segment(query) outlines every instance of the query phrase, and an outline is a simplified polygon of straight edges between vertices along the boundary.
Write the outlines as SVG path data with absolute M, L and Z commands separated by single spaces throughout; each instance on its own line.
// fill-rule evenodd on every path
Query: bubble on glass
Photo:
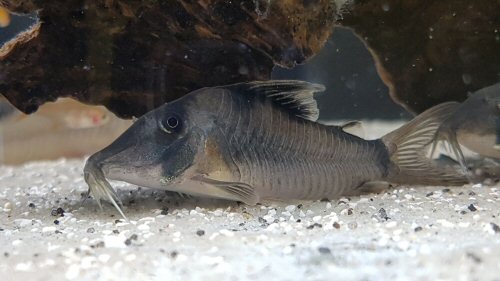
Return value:
M 354 91 L 356 90 L 356 79 L 357 75 L 354 75 L 350 77 L 345 81 L 345 85 L 349 90 Z
M 240 75 L 244 75 L 244 76 L 249 74 L 249 70 L 247 66 L 246 66 L 243 65 L 239 67 L 238 71 Z
M 467 85 L 471 84 L 472 80 L 472 78 L 470 74 L 465 73 L 463 74 L 462 75 L 462 79 L 465 85 Z

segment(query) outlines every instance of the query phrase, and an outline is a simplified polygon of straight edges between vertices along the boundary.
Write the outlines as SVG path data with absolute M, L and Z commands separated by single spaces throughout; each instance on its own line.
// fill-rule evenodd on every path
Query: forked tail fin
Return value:
M 453 113 L 459 104 L 456 102 L 447 102 L 431 108 L 421 114 L 400 128 L 384 136 L 382 140 L 386 146 L 389 152 L 390 159 L 393 164 L 389 171 L 387 181 L 395 183 L 406 184 L 437 185 L 462 185 L 468 182 L 466 175 L 451 167 L 436 165 L 432 158 L 427 156 L 430 147 L 434 139 L 436 132 L 443 121 Z

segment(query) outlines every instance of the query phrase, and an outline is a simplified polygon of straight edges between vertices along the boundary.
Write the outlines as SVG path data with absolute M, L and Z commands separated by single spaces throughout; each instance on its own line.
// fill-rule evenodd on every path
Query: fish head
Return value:
M 197 160 L 203 152 L 206 140 L 213 123 L 212 111 L 205 108 L 210 106 L 206 104 L 200 106 L 196 96 L 190 95 L 160 107 L 148 113 L 136 120 L 132 126 L 106 148 L 90 157 L 85 168 L 85 173 L 98 174 L 96 170 L 101 170 L 103 175 L 108 179 L 123 181 L 145 187 L 160 188 L 171 185 L 178 185 L 188 178 L 187 173 L 196 169 Z

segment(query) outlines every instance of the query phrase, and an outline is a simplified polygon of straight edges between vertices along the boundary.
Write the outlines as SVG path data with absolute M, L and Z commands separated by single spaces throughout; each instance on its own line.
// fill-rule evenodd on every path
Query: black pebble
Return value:
M 176 251 L 172 251 L 170 254 L 171 258 L 176 258 L 178 256 L 178 252 Z
M 492 228 L 495 233 L 500 233 L 500 227 L 496 224 L 492 222 L 490 222 L 490 224 Z
M 114 235 L 115 234 L 119 234 L 120 233 L 118 229 L 117 231 L 116 229 L 112 231 Z
M 91 227 L 92 228 L 88 228 L 87 231 L 87 233 L 94 233 L 95 231 L 95 229 Z
M 60 208 L 55 209 L 54 207 L 51 211 L 51 215 L 54 216 L 64 216 L 64 212 L 65 213 L 64 209 L 63 209 L 59 207 Z
M 432 192 L 430 192 L 426 194 L 426 197 L 429 197 L 435 194 Z
M 331 254 L 331 250 L 329 248 L 325 247 L 319 247 L 318 250 L 321 254 Z
M 123 242 L 128 246 L 130 246 L 132 244 L 132 240 L 137 240 L 138 238 L 137 234 L 133 234 Z
M 205 231 L 203 230 L 197 230 L 196 233 L 196 235 L 201 236 L 205 235 Z
M 469 210 L 473 212 L 477 211 L 477 208 L 472 204 L 471 203 L 468 207 Z
M 98 243 L 94 245 L 90 245 L 91 248 L 103 248 L 105 245 L 104 241 L 99 241 Z
M 424 229 L 420 226 L 416 226 L 418 227 L 415 227 L 414 231 L 417 232 L 421 231 Z
M 54 224 L 57 225 L 59 225 L 60 221 L 59 223 L 59 220 L 54 220 Z
M 379 209 L 378 213 L 379 213 L 380 218 L 387 220 L 386 221 L 390 219 L 387 215 L 387 213 L 385 209 L 384 208 L 380 208 L 382 209 Z
M 29 203 L 28 207 L 33 208 L 35 208 L 36 207 L 34 203 Z
M 473 253 L 468 252 L 467 254 L 466 252 L 467 257 L 474 261 L 476 263 L 481 263 L 482 261 L 482 259 L 475 254 Z
M 318 228 L 322 228 L 322 224 L 316 223 L 313 224 L 308 226 L 307 225 L 307 229 L 312 229 L 316 227 Z
M 340 228 L 340 224 L 338 222 L 334 222 L 333 225 L 334 228 L 339 229 Z

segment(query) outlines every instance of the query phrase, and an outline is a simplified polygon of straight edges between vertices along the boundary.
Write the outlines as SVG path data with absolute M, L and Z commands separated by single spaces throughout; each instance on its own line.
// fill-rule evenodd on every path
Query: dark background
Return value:
M 277 67 L 273 70 L 273 79 L 297 79 L 324 84 L 327 90 L 317 96 L 318 103 L 320 110 L 320 116 L 321 120 L 345 119 L 396 119 L 409 118 L 410 114 L 390 99 L 387 88 L 382 82 L 378 76 L 371 56 L 363 44 L 350 30 L 343 28 L 337 28 L 321 52 L 307 63 L 291 69 L 285 69 Z M 35 21 L 35 17 L 22 17 L 13 15 L 9 26 L 5 28 L 0 28 L 0 44 L 10 39 L 19 32 L 25 29 Z

